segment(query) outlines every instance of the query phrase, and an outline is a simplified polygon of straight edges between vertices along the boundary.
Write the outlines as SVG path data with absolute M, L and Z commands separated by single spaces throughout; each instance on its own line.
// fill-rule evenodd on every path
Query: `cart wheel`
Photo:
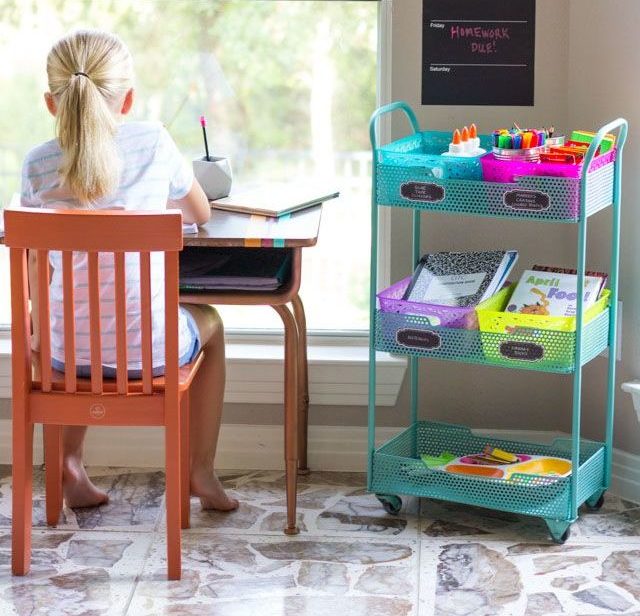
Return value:
M 400 512 L 402 505 L 401 498 L 395 495 L 383 494 L 377 494 L 376 496 L 382 505 L 386 512 L 392 515 L 396 515 Z
M 571 529 L 569 526 L 560 537 L 557 537 L 552 535 L 552 539 L 554 543 L 561 545 L 565 543 L 569 538 L 571 533 Z
M 590 512 L 595 512 L 601 509 L 604 503 L 605 498 L 605 494 L 603 491 L 594 503 L 591 499 L 590 499 L 585 502 L 586 509 Z

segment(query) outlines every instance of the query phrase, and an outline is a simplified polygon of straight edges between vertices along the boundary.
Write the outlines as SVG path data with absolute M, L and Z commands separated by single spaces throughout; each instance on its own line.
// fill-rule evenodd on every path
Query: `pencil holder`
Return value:
M 204 157 L 193 161 L 193 169 L 195 177 L 203 188 L 205 194 L 209 200 L 216 200 L 228 196 L 230 192 L 232 183 L 232 173 L 230 164 L 228 159 L 224 157 L 212 157 L 208 160 Z

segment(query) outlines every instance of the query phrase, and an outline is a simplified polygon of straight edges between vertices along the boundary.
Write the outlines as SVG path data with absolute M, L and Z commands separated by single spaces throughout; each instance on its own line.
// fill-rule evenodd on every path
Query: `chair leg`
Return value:
M 13 449 L 12 486 L 12 574 L 19 576 L 25 575 L 30 571 L 31 557 L 33 460 L 33 424 L 26 419 L 26 408 L 14 399 L 13 404 L 13 419 L 12 442 Z
M 292 298 L 291 302 L 298 330 L 298 385 L 299 397 L 298 401 L 299 407 L 298 442 L 299 452 L 298 475 L 307 475 L 310 471 L 307 458 L 308 442 L 308 421 L 309 399 L 308 372 L 306 320 L 304 308 L 300 296 L 296 295 Z
M 186 529 L 190 528 L 190 448 L 189 444 L 190 424 L 190 400 L 188 389 L 183 395 L 180 408 L 181 420 L 181 441 L 180 445 L 181 463 L 180 469 L 181 481 L 180 487 L 181 493 L 181 528 Z
M 297 480 L 298 458 L 298 386 L 297 382 L 298 362 L 298 334 L 297 325 L 291 311 L 284 305 L 272 306 L 280 316 L 283 322 L 285 331 L 285 432 L 285 457 L 286 479 L 287 523 L 284 532 L 288 535 L 294 535 L 300 533 L 297 524 Z
M 49 526 L 57 526 L 62 509 L 63 502 L 62 481 L 62 427 L 55 425 L 43 425 L 45 476 L 46 512 L 46 521 Z
M 180 472 L 181 462 L 180 456 L 181 430 L 179 413 L 174 412 L 165 424 L 166 488 L 167 563 L 169 580 L 179 580 L 181 576 L 181 490 L 180 486 L 181 480 Z

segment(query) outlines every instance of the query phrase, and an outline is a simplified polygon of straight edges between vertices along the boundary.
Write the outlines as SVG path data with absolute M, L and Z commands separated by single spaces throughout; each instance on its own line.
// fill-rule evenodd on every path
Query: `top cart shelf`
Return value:
M 408 116 L 413 133 L 383 146 L 374 146 L 374 158 L 376 182 L 374 200 L 378 205 L 476 216 L 576 223 L 611 205 L 619 188 L 619 167 L 621 156 L 594 157 L 602 138 L 614 127 L 620 126 L 618 120 L 606 125 L 599 130 L 586 154 L 580 178 L 524 175 L 517 177 L 513 183 L 487 182 L 479 180 L 479 167 L 474 179 L 463 179 L 454 159 L 442 160 L 445 166 L 437 164 L 439 157 L 432 154 L 447 150 L 445 133 L 430 131 L 420 131 L 414 113 L 406 103 L 397 102 L 380 108 L 373 117 L 398 109 Z M 626 138 L 626 123 L 621 128 L 616 150 L 621 154 Z M 373 121 L 371 127 L 372 144 L 376 144 Z M 474 164 L 472 158 L 466 165 Z

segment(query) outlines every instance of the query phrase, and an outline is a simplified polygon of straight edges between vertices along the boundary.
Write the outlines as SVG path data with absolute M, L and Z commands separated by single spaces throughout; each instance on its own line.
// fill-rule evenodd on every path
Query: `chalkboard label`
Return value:
M 550 205 L 550 198 L 548 194 L 543 192 L 534 190 L 517 189 L 505 192 L 503 199 L 505 206 L 514 210 L 532 212 L 539 212 L 549 209 Z
M 433 183 L 413 182 L 409 182 L 401 185 L 400 192 L 402 197 L 410 200 L 424 202 L 439 202 L 445 199 L 445 187 Z
M 534 361 L 538 361 L 542 359 L 544 355 L 544 348 L 540 345 L 531 342 L 513 341 L 500 343 L 499 351 L 502 356 L 509 359 L 515 360 Z
M 398 344 L 405 347 L 429 350 L 438 349 L 441 345 L 441 340 L 440 335 L 432 331 L 428 331 L 415 329 L 399 329 L 396 334 L 396 340 Z
M 534 106 L 535 0 L 423 0 L 423 40 L 422 105 L 509 105 Z

